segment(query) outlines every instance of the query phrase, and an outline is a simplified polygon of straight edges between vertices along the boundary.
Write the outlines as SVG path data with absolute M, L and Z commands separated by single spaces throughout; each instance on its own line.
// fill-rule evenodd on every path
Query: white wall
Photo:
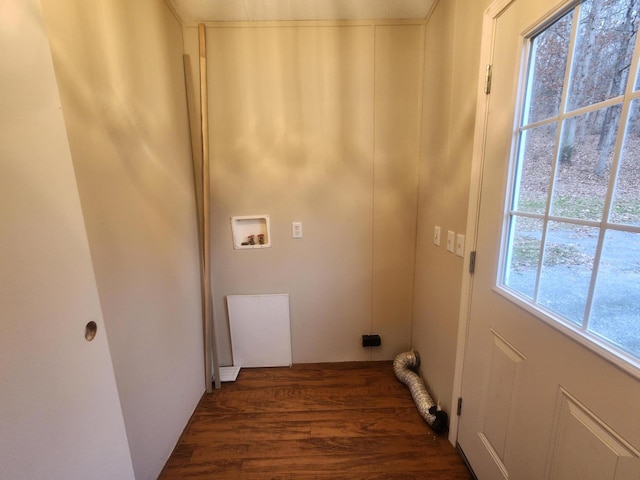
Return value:
M 0 477 L 13 480 L 56 479 L 133 479 L 133 470 L 91 261 L 49 47 L 42 22 L 40 6 L 36 0 L 10 0 L 0 3 L 0 49 L 3 53 L 0 65 L 0 260 Z M 84 339 L 85 324 L 95 320 L 99 329 L 92 343 Z
M 106 328 L 109 334 L 111 353 L 136 479 L 156 478 L 205 389 L 197 232 L 182 60 L 182 28 L 163 1 L 155 0 L 42 0 L 86 227 Z

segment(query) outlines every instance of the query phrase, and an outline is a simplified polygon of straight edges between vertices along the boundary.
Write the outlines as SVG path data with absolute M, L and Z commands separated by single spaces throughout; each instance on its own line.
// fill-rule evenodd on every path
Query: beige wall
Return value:
M 200 289 L 195 210 L 182 61 L 182 28 L 162 1 L 94 0 L 42 0 L 72 155 L 105 324 L 109 335 L 111 353 L 136 479 L 156 478 L 204 390 Z
M 411 335 L 416 226 L 421 102 L 423 28 L 395 27 L 376 28 L 375 87 L 375 133 L 373 207 L 374 216 L 373 255 L 372 323 L 375 331 L 383 336 L 383 350 L 373 359 L 390 359 L 411 347 Z
M 0 428 L 0 477 L 13 480 L 50 479 L 133 479 L 133 470 L 89 250 L 51 56 L 38 0 L 8 0 L 0 5 L 0 50 L 3 54 L 0 70 Z M 85 325 L 90 321 L 97 323 L 97 333 L 92 343 L 85 340 Z
M 290 292 L 294 362 L 388 359 L 413 345 L 424 358 L 422 371 L 437 399 L 450 406 L 463 261 L 431 243 L 434 224 L 460 233 L 465 231 L 482 12 L 489 0 L 440 1 L 426 25 L 302 23 L 210 26 L 208 30 L 212 164 L 212 210 L 215 307 L 221 360 L 231 363 L 225 298 L 226 294 Z M 195 218 L 181 60 L 181 29 L 162 2 L 42 0 L 97 282 L 136 477 L 152 478 L 158 473 L 203 390 L 202 345 Z M 271 214 L 273 248 L 240 252 L 232 249 L 229 216 L 258 213 Z M 197 39 L 195 27 L 184 29 L 184 47 L 197 74 Z M 360 348 L 360 334 L 381 333 L 384 347 L 374 352 Z M 291 221 L 303 221 L 304 239 L 291 239 Z
M 422 26 L 298 24 L 220 25 L 207 28 L 210 114 L 213 288 L 221 363 L 232 364 L 225 299 L 228 294 L 290 293 L 293 358 L 295 363 L 389 358 L 410 347 L 411 297 L 417 186 L 415 175 L 418 155 Z M 233 250 L 230 226 L 231 215 L 270 214 L 272 248 L 257 250 Z M 381 333 L 384 346 L 373 353 L 360 347 L 361 334 Z M 185 48 L 194 63 L 197 56 L 197 29 L 185 27 Z M 304 239 L 291 239 L 291 221 L 303 222 Z
M 462 279 L 467 266 L 462 259 L 446 250 L 446 236 L 448 230 L 464 234 L 466 229 L 479 65 L 480 43 L 483 11 L 490 4 L 490 0 L 439 1 L 426 26 L 424 102 L 420 183 L 413 334 L 413 347 L 420 352 L 423 361 L 421 371 L 436 399 L 440 400 L 444 408 L 454 413 L 453 386 Z M 441 247 L 432 244 L 435 225 L 441 226 Z

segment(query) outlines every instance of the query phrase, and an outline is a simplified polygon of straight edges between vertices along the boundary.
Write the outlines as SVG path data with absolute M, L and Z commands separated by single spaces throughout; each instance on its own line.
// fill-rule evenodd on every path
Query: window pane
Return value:
M 505 268 L 505 275 L 504 284 L 523 295 L 533 299 L 540 254 L 543 225 L 542 220 L 513 216 L 512 221 L 512 229 L 510 241 L 510 250 L 507 257 L 507 264 Z
M 607 231 L 600 262 L 591 315 L 589 330 L 603 337 L 622 349 L 640 358 L 640 234 L 627 232 Z
M 513 209 L 522 212 L 544 214 L 546 207 L 555 142 L 557 124 L 553 123 L 522 132 L 516 183 L 516 189 L 514 193 L 514 205 Z
M 626 86 L 635 38 L 635 34 L 638 28 L 638 6 L 640 0 L 623 0 L 619 1 L 603 0 L 587 0 L 581 4 L 579 23 L 574 54 L 568 101 L 568 111 L 602 101 L 623 94 Z
M 610 169 L 621 110 L 620 104 L 568 119 L 564 122 L 550 215 L 571 218 L 598 221 L 602 220 L 605 197 L 607 192 Z
M 593 262 L 598 236 L 598 229 L 590 227 L 553 222 L 549 222 L 545 245 L 538 298 L 538 303 L 559 315 L 578 325 L 582 325 L 590 282 Z
M 618 176 L 610 218 L 610 222 L 634 225 L 640 225 L 640 100 L 634 100 L 631 104 L 630 115 L 626 131 L 623 150 L 620 160 Z
M 532 44 L 532 63 L 530 67 L 527 103 L 524 112 L 523 124 L 525 125 L 558 115 L 559 111 L 565 73 L 574 12 L 571 11 L 533 39 Z

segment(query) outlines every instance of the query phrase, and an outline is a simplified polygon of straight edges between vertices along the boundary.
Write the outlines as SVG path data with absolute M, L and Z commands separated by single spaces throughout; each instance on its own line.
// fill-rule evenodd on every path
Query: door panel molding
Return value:
M 493 340 L 492 358 L 490 364 L 488 386 L 485 401 L 483 430 L 481 437 L 485 446 L 490 445 L 490 454 L 494 459 L 499 458 L 498 466 L 506 472 L 506 468 L 504 464 L 508 435 L 512 416 L 514 412 L 513 401 L 518 386 L 522 364 L 526 357 L 501 335 L 492 328 Z
M 547 471 L 545 477 L 549 480 L 557 480 L 573 478 L 577 475 L 583 480 L 623 480 L 640 478 L 640 453 L 608 425 L 572 395 L 564 387 L 559 386 L 552 438 L 549 451 Z

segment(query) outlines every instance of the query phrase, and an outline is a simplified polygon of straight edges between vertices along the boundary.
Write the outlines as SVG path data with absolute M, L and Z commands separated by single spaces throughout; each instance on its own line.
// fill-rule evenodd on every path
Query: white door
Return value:
M 0 67 L 0 478 L 14 479 L 132 479 L 134 474 L 99 302 L 52 63 L 38 1 L 10 0 L 0 3 L 0 50 L 3 58 Z M 84 335 L 92 331 L 93 321 L 98 328 L 91 342 Z
M 490 39 L 484 54 L 492 65 L 491 91 L 488 100 L 476 238 L 476 255 L 462 384 L 462 406 L 457 440 L 479 480 L 512 479 L 640 479 L 640 383 L 638 379 L 638 362 L 619 360 L 615 353 L 624 349 L 638 356 L 640 347 L 622 341 L 620 348 L 607 340 L 607 334 L 595 323 L 602 284 L 588 280 L 599 264 L 601 277 L 612 262 L 609 235 L 623 235 L 614 228 L 601 235 L 597 233 L 602 221 L 571 213 L 558 213 L 558 196 L 567 182 L 566 169 L 577 168 L 587 139 L 584 127 L 579 141 L 572 143 L 575 157 L 561 165 L 553 160 L 562 156 L 564 143 L 554 148 L 553 141 L 569 134 L 571 122 L 602 107 L 585 107 L 565 117 L 554 111 L 571 110 L 560 81 L 556 97 L 551 91 L 524 96 L 530 36 L 536 35 L 578 4 L 553 0 L 500 0 L 487 9 L 484 36 Z M 519 153 L 549 158 L 535 172 L 535 176 L 547 167 L 550 183 L 532 187 L 521 179 L 521 188 L 540 189 L 539 206 L 529 197 L 531 208 L 523 206 L 523 191 L 510 189 L 511 178 L 528 176 L 526 167 L 512 172 L 509 159 Z M 632 76 L 622 98 L 617 93 L 597 99 L 607 107 L 619 108 L 623 116 L 638 109 L 633 100 L 639 97 L 637 80 Z M 614 330 L 628 329 L 628 339 L 640 331 L 638 292 L 640 282 L 637 276 L 620 286 L 632 304 L 631 325 L 617 325 Z M 602 204 L 593 208 L 614 209 L 617 194 L 606 187 L 609 173 L 594 178 L 604 180 Z M 639 249 L 637 219 L 623 221 L 632 224 L 623 234 L 630 236 L 626 245 L 630 250 Z M 578 41 L 564 30 L 551 31 L 546 40 L 574 45 Z M 503 227 L 513 216 L 513 204 L 505 199 L 518 198 L 522 212 L 514 228 L 505 233 Z M 540 229 L 540 235 L 531 234 L 531 243 L 521 242 L 509 251 L 506 239 L 524 240 L 526 225 Z M 533 127 L 521 136 L 518 130 L 521 121 L 537 108 L 541 113 L 530 121 Z M 578 302 L 578 311 L 593 309 L 592 323 L 571 317 Z M 554 237 L 558 249 L 580 251 L 551 261 Z M 579 28 L 581 20 L 574 16 L 564 20 L 566 29 Z M 614 132 L 611 152 L 625 151 Z M 568 323 L 554 326 L 553 320 L 559 314 L 569 317 Z M 572 217 L 560 228 L 553 229 L 557 217 Z M 627 259 L 637 267 L 640 258 L 636 250 Z M 636 52 L 630 68 L 635 76 L 639 60 Z M 527 304 L 534 298 L 547 315 Z M 552 185 L 558 190 L 545 200 L 544 192 Z M 606 311 L 605 319 L 616 319 L 613 309 Z M 503 272 L 500 254 L 503 247 L 506 252 Z M 519 98 L 526 98 L 526 105 L 519 108 Z M 525 256 L 531 254 L 531 265 L 526 265 Z M 578 189 L 567 189 L 567 199 Z M 617 5 L 624 8 L 626 0 L 618 0 Z M 551 145 L 539 140 L 546 135 Z M 585 331 L 591 340 L 582 340 Z M 600 53 L 593 46 L 589 53 Z

